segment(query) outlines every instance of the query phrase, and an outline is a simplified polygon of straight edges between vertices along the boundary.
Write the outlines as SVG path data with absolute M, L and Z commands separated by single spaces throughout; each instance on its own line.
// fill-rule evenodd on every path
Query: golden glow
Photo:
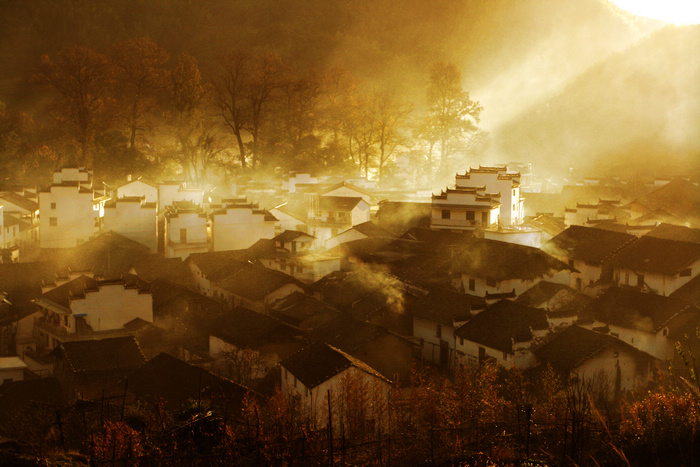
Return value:
M 696 24 L 700 23 L 700 1 L 696 0 L 610 0 L 619 7 L 636 15 L 664 21 L 679 25 L 688 24 Z

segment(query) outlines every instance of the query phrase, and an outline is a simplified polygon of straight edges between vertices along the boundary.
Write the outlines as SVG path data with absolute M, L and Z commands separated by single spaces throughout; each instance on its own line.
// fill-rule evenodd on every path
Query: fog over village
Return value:
M 602 0 L 377 1 L 345 0 L 64 0 L 0 1 L 0 465 L 288 465 L 631 466 L 700 465 L 700 388 L 695 357 L 700 351 L 700 18 L 691 2 L 669 2 L 659 13 Z

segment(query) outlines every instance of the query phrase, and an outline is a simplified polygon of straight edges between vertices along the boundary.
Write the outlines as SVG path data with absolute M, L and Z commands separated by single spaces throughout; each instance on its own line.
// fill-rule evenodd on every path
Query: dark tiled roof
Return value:
M 553 214 L 540 214 L 535 215 L 532 219 L 525 221 L 522 225 L 534 227 L 551 236 L 555 236 L 566 230 L 566 225 L 563 220 L 563 218 L 553 216 Z
M 595 228 L 573 225 L 550 240 L 544 250 L 549 251 L 547 247 L 553 247 L 552 252 L 564 255 L 570 258 L 584 261 L 588 263 L 599 264 L 615 252 L 625 245 L 637 239 L 636 237 L 630 234 Z
M 305 334 L 302 330 L 292 326 L 276 318 L 241 307 L 237 307 L 227 313 L 214 323 L 211 334 L 241 349 L 248 348 L 255 349 L 265 345 L 286 342 L 293 338 Z
M 417 227 L 426 228 L 430 226 L 431 204 L 427 202 L 423 203 L 411 202 L 381 201 L 376 216 L 376 221 L 380 227 L 388 229 L 393 232 L 400 234 L 410 228 Z
M 426 248 L 431 251 L 435 251 L 447 248 L 459 248 L 465 246 L 475 239 L 471 232 L 462 232 L 434 230 L 427 228 L 415 228 L 410 229 L 401 236 L 400 239 L 417 241 L 422 244 L 422 248 Z
M 55 280 L 56 265 L 52 262 L 20 262 L 18 263 L 0 263 L 0 291 L 7 293 L 10 300 L 15 307 L 22 307 L 31 305 L 30 300 L 40 297 L 42 293 L 41 291 L 42 283 L 51 283 Z
M 589 359 L 611 346 L 615 346 L 625 350 L 639 357 L 651 359 L 654 358 L 617 339 L 611 336 L 582 328 L 574 325 L 568 327 L 556 335 L 548 342 L 534 351 L 535 355 L 541 363 L 549 363 L 554 368 L 561 371 L 572 371 Z
M 395 237 L 392 233 L 380 227 L 372 221 L 368 221 L 354 226 L 351 228 L 357 231 L 368 237 Z
M 42 250 L 42 257 L 48 260 L 55 261 L 61 270 L 70 269 L 76 271 L 83 271 L 92 270 L 96 274 L 111 277 L 116 277 L 129 272 L 138 259 L 150 254 L 148 247 L 127 238 L 115 232 L 106 232 L 73 248 L 65 249 Z
M 517 244 L 485 239 L 475 239 L 453 257 L 450 269 L 453 273 L 463 273 L 475 277 L 499 280 L 517 279 L 530 280 L 543 277 L 548 274 L 568 269 L 568 265 L 539 249 Z
M 700 187 L 696 186 L 692 183 L 686 180 L 678 178 L 651 192 L 634 200 L 632 203 L 642 205 L 650 211 L 656 211 L 662 209 L 679 219 L 683 219 L 689 216 L 699 217 L 700 211 Z
M 315 298 L 300 292 L 295 292 L 279 300 L 273 304 L 270 313 L 276 317 L 295 326 L 299 326 L 304 322 L 311 320 L 316 317 L 332 316 L 339 312 L 325 303 Z
M 287 230 L 274 237 L 272 240 L 276 242 L 284 242 L 282 243 L 290 242 L 304 236 L 312 239 L 317 238 L 312 235 L 308 234 L 308 233 L 295 230 Z
M 322 343 L 314 343 L 309 345 L 282 361 L 281 365 L 298 379 L 308 388 L 314 388 L 347 369 L 351 367 L 355 367 L 383 380 L 389 382 L 381 374 L 364 363 L 340 350 Z
M 483 298 L 447 290 L 436 290 L 431 292 L 427 295 L 419 299 L 408 308 L 407 312 L 415 317 L 430 320 L 448 326 L 453 326 L 455 322 L 465 321 L 471 318 L 471 311 L 485 308 L 485 302 Z
M 627 245 L 610 258 L 610 262 L 613 266 L 642 272 L 657 273 L 665 275 L 675 275 L 692 264 L 700 258 L 700 243 L 686 242 L 645 236 Z
M 13 192 L 1 192 L 0 195 L 0 204 L 4 204 L 1 201 L 4 200 L 15 205 L 24 210 L 29 212 L 33 212 L 39 210 L 39 204 L 32 200 L 20 195 Z
M 132 266 L 132 269 L 136 275 L 146 281 L 150 282 L 159 279 L 164 279 L 176 283 L 189 286 L 192 282 L 190 270 L 181 258 L 164 258 L 157 254 L 143 256 L 137 259 Z
M 128 377 L 128 390 L 140 398 L 152 401 L 165 401 L 168 408 L 176 408 L 189 399 L 197 399 L 201 394 L 208 398 L 224 399 L 238 407 L 245 396 L 250 390 L 239 384 L 216 376 L 205 370 L 187 363 L 165 353 L 156 356 L 139 368 L 131 372 Z
M 383 254 L 385 247 L 395 240 L 393 238 L 385 237 L 369 237 L 342 243 L 328 250 L 327 254 L 334 256 L 347 257 L 354 257 L 359 258 L 366 262 L 386 262 L 381 260 L 387 256 Z
M 598 297 L 582 308 L 581 316 L 584 321 L 592 319 L 607 324 L 620 326 L 624 328 L 637 330 L 650 333 L 656 333 L 671 321 L 682 313 L 691 312 L 696 313 L 700 311 L 697 307 L 676 299 L 659 295 L 640 292 L 634 289 L 611 287 Z
M 369 196 L 372 194 L 366 190 L 356 186 L 346 181 L 343 181 L 329 187 L 323 189 L 322 192 L 323 194 L 328 193 L 337 189 L 345 187 L 363 194 Z
M 131 337 L 117 337 L 97 340 L 81 340 L 62 343 L 54 352 L 62 354 L 73 372 L 110 371 L 131 370 L 139 367 L 145 363 L 146 359 L 135 339 Z
M 363 199 L 359 197 L 328 196 L 321 196 L 319 199 L 319 209 L 325 211 L 331 211 L 335 212 L 340 211 L 352 211 Z
M 269 294 L 289 284 L 294 284 L 304 289 L 304 285 L 296 279 L 286 274 L 277 271 L 271 270 L 261 266 L 249 265 L 248 267 L 239 269 L 237 272 L 218 283 L 219 287 L 238 296 L 255 301 L 262 300 Z
M 516 302 L 522 303 L 529 306 L 538 307 L 556 296 L 557 300 L 556 303 L 549 307 L 549 311 L 572 310 L 578 310 L 593 299 L 592 298 L 566 285 L 545 281 L 541 281 L 517 297 Z
M 322 342 L 341 350 L 349 354 L 353 354 L 366 345 L 373 341 L 380 336 L 388 334 L 387 330 L 381 327 L 365 322 L 354 319 L 346 315 L 338 315 L 312 331 L 308 333 L 308 340 Z
M 688 242 L 700 243 L 700 229 L 687 227 L 685 226 L 666 223 L 661 223 L 652 229 L 646 236 Z
M 512 352 L 512 342 L 527 342 L 533 338 L 531 329 L 540 330 L 549 328 L 545 310 L 533 308 L 507 300 L 502 300 L 485 309 L 455 331 L 455 335 L 475 343 L 506 352 Z
M 690 281 L 669 295 L 669 297 L 689 303 L 693 304 L 700 307 L 700 274 Z
M 202 272 L 205 277 L 214 281 L 222 279 L 248 266 L 247 259 L 247 252 L 244 250 L 230 250 L 224 251 L 197 253 L 190 254 L 186 260 L 186 263 L 194 263 Z

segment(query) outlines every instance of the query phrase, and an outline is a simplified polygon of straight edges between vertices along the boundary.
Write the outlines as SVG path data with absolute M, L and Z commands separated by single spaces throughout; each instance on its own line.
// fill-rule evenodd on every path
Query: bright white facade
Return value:
M 261 239 L 272 239 L 275 235 L 275 226 L 277 219 L 267 211 L 259 209 L 255 204 L 235 204 L 226 204 L 223 208 L 211 213 L 211 235 L 212 251 L 222 251 L 244 249 L 248 248 Z
M 78 181 L 52 185 L 46 189 L 39 192 L 40 226 L 40 242 L 41 248 L 70 248 L 88 240 L 100 231 L 102 218 L 104 213 L 104 205 L 107 200 L 104 196 L 95 196 L 92 189 L 85 186 L 83 182 Z
M 185 260 L 191 253 L 200 253 L 209 251 L 209 245 L 207 229 L 207 217 L 201 207 L 187 202 L 176 202 L 175 205 L 167 207 L 165 215 L 165 258 L 179 257 Z
M 440 230 L 473 230 L 477 228 L 487 228 L 499 224 L 501 205 L 498 196 L 486 193 L 480 187 L 471 187 L 469 188 L 448 188 L 439 195 L 432 195 L 431 208 L 430 228 Z
M 484 191 L 487 193 L 499 194 L 501 203 L 500 212 L 500 222 L 504 225 L 518 225 L 522 223 L 524 216 L 524 203 L 520 196 L 520 173 L 511 173 L 506 166 L 492 167 L 471 168 L 464 175 L 456 174 L 456 188 L 479 187 L 484 187 Z
M 144 198 L 146 203 L 158 203 L 158 187 L 141 180 L 132 180 L 134 181 L 129 181 L 125 184 L 117 188 L 117 198 L 133 197 Z

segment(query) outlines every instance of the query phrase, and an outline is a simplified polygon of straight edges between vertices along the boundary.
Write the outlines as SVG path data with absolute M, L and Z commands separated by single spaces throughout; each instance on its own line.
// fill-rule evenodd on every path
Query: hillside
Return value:
M 669 26 L 654 33 L 627 50 L 613 55 L 590 68 L 571 81 L 557 94 L 542 100 L 505 123 L 493 133 L 496 151 L 514 160 L 531 160 L 539 165 L 576 166 L 601 174 L 625 171 L 640 174 L 653 170 L 656 176 L 678 174 L 680 164 L 688 164 L 689 170 L 696 174 L 700 173 L 700 91 L 699 85 L 700 63 L 697 59 L 700 48 L 700 26 L 673 27 Z

